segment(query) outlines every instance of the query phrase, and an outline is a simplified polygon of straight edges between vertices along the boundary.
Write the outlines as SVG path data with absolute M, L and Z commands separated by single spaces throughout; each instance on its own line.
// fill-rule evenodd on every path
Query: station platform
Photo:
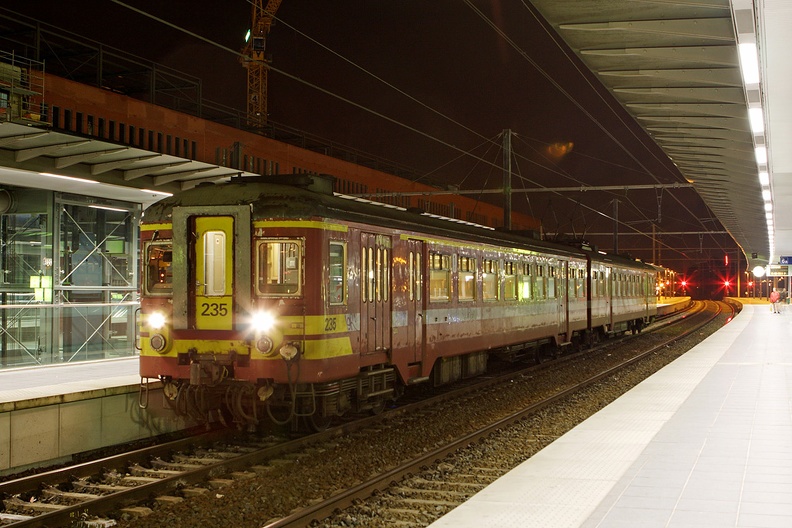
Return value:
M 434 528 L 475 528 L 549 527 L 556 528 L 747 527 L 792 527 L 792 326 L 792 307 L 783 305 L 781 314 L 773 314 L 769 305 L 744 303 L 742 312 L 719 331 L 615 401 L 430 526 Z
M 162 396 L 160 383 L 156 381 L 147 385 L 148 390 L 141 393 L 141 382 L 137 357 L 118 359 L 0 370 L 0 477 L 27 469 L 69 461 L 75 455 L 113 445 L 157 436 L 194 426 L 195 423 L 174 415 Z
M 678 297 L 659 297 L 657 300 L 657 316 L 664 316 L 672 314 L 685 309 L 691 302 L 691 298 L 688 296 L 682 296 Z
M 137 387 L 140 383 L 138 357 L 126 358 L 30 367 L 14 368 L 0 370 L 0 410 L 11 405 L 15 407 L 29 401 L 98 389 L 131 386 Z

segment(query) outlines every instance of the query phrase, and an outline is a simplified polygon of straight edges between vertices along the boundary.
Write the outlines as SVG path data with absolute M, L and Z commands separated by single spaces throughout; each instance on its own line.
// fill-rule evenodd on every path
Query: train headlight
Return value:
M 155 334 L 150 337 L 150 345 L 153 350 L 157 352 L 160 352 L 164 350 L 166 345 L 166 341 L 165 337 L 161 334 Z
M 273 342 L 268 336 L 263 336 L 256 340 L 256 347 L 258 351 L 265 355 L 274 355 L 274 349 Z
M 165 315 L 161 312 L 154 312 L 149 315 L 148 319 L 148 323 L 151 328 L 157 330 L 165 326 L 166 320 Z
M 260 311 L 252 314 L 251 322 L 253 330 L 259 333 L 267 333 L 272 329 L 275 323 L 275 316 L 271 312 L 265 311 Z

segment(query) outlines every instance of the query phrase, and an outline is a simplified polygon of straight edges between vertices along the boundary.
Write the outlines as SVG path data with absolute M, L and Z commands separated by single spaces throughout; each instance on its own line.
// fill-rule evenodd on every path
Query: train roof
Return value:
M 557 255 L 584 258 L 589 255 L 593 260 L 627 266 L 650 269 L 648 264 L 621 256 L 604 254 L 592 249 L 585 249 L 534 238 L 521 233 L 509 232 L 407 209 L 332 193 L 332 177 L 306 174 L 284 176 L 234 177 L 229 183 L 203 184 L 159 201 L 146 208 L 143 223 L 169 222 L 175 206 L 250 205 L 253 219 L 286 218 L 327 218 L 465 240 L 476 243 L 502 245 L 529 250 L 553 253 Z

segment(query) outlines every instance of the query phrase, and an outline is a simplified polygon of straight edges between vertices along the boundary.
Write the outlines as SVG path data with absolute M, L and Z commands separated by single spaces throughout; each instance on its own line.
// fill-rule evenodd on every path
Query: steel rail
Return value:
M 719 304 L 714 314 L 692 328 L 617 365 L 597 374 L 542 401 L 538 402 L 493 423 L 475 432 L 468 434 L 434 450 L 420 456 L 354 487 L 339 493 L 321 502 L 265 525 L 261 528 L 290 528 L 307 527 L 314 521 L 324 519 L 336 511 L 345 509 L 353 505 L 355 501 L 369 498 L 375 491 L 387 488 L 393 482 L 398 481 L 426 466 L 431 465 L 453 453 L 519 421 L 608 377 L 622 369 L 635 363 L 674 342 L 683 339 L 713 321 L 723 310 Z

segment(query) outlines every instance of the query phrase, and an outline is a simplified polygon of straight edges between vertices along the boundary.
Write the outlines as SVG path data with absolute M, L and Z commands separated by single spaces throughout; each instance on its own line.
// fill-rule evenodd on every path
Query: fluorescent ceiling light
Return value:
M 770 201 L 772 197 L 770 191 L 768 190 L 763 190 L 762 193 L 763 200 L 766 202 Z
M 754 134 L 760 134 L 764 132 L 764 120 L 762 108 L 749 108 L 749 117 L 751 129 Z
M 768 186 L 769 184 L 769 173 L 766 171 L 762 171 L 760 172 L 759 173 L 759 180 L 761 185 L 764 186 Z
M 764 205 L 766 213 L 772 211 L 773 207 L 772 203 L 766 202 Z
M 755 149 L 755 155 L 757 163 L 762 164 L 767 163 L 767 151 L 766 147 L 762 146 L 756 146 Z
M 107 206 L 93 205 L 89 205 L 90 208 L 99 209 L 118 212 L 128 212 L 128 210 L 126 209 L 116 208 Z
M 92 180 L 83 179 L 60 175 L 49 173 L 39 173 L 39 175 L 55 178 L 63 179 L 81 183 L 87 183 L 94 184 L 99 182 Z
M 743 81 L 746 85 L 759 83 L 759 64 L 756 43 L 739 43 L 739 54 Z

